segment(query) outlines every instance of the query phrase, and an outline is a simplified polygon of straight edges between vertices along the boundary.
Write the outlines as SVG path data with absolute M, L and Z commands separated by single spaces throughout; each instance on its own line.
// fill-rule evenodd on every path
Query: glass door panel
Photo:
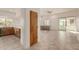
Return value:
M 76 28 L 75 17 L 68 17 L 67 19 L 67 23 L 66 30 L 69 31 L 76 31 Z
M 59 21 L 59 29 L 63 31 L 67 30 L 66 29 L 66 19 L 64 18 L 60 18 Z

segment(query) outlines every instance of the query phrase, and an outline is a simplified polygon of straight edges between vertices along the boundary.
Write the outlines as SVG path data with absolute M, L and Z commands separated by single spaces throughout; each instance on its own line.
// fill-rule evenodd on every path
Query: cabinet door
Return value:
M 16 35 L 19 39 L 21 36 L 21 29 L 17 28 L 15 28 L 15 37 Z
M 14 33 L 14 28 L 12 27 L 10 28 L 8 28 L 9 34 L 13 35 Z
M 4 34 L 7 35 L 13 35 L 14 33 L 14 29 L 11 27 L 8 27 L 4 28 Z
M 9 31 L 8 28 L 5 28 L 4 31 L 5 35 L 9 35 Z
M 4 35 L 8 35 L 8 31 L 7 28 L 3 28 L 3 33 Z

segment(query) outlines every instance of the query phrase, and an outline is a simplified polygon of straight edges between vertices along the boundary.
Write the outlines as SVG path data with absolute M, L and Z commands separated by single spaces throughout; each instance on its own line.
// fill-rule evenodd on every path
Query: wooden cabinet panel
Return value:
M 21 37 L 21 29 L 20 28 L 8 27 L 2 27 L 4 28 L 0 28 L 1 32 L 1 36 L 14 35 L 19 38 Z
M 15 36 L 19 38 L 21 37 L 21 29 L 17 28 L 15 28 Z
M 1 28 L 2 34 L 5 35 L 14 35 L 14 28 L 12 27 L 3 27 L 5 28 Z
M 14 33 L 14 29 L 12 27 L 8 27 L 6 28 L 5 29 L 5 35 L 13 35 Z

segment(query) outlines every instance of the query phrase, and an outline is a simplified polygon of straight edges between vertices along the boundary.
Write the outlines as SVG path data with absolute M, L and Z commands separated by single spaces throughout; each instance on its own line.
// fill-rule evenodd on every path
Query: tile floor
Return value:
M 79 33 L 77 32 L 78 33 L 74 32 L 70 32 L 60 31 L 41 31 L 40 34 L 40 41 L 36 44 L 31 47 L 30 50 L 79 50 Z
M 22 49 L 22 47 L 20 43 L 20 39 L 16 37 L 13 35 L 7 35 L 9 36 L 4 36 L 0 37 L 0 50 L 18 50 Z
M 29 50 L 79 50 L 79 33 L 77 32 L 72 32 L 58 31 L 41 31 L 40 34 L 40 41 L 36 44 L 32 46 Z M 20 43 L 20 39 L 12 35 L 8 36 L 0 37 L 0 50 L 23 50 L 23 48 Z

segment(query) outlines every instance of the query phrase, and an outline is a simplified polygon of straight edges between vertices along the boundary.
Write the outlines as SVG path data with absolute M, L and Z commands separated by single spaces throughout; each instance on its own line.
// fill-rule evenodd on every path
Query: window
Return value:
M 66 30 L 66 18 L 60 18 L 59 21 L 59 29 L 62 30 Z
M 62 30 L 72 31 L 76 31 L 76 22 L 75 24 L 76 17 L 67 17 L 63 18 L 60 18 L 59 21 L 59 29 Z
M 77 19 L 74 17 L 67 17 L 67 30 L 74 31 L 76 31 L 76 25 L 75 20 Z
M 5 22 L 6 26 L 10 26 L 13 22 L 13 19 L 7 18 L 6 18 Z
M 49 20 L 45 20 L 45 25 L 48 26 L 50 25 L 50 21 Z
M 8 18 L 4 17 L 0 17 L 0 26 L 9 26 L 13 23 L 13 19 Z
M 0 17 L 0 26 L 4 26 L 5 24 L 5 18 L 4 17 Z

